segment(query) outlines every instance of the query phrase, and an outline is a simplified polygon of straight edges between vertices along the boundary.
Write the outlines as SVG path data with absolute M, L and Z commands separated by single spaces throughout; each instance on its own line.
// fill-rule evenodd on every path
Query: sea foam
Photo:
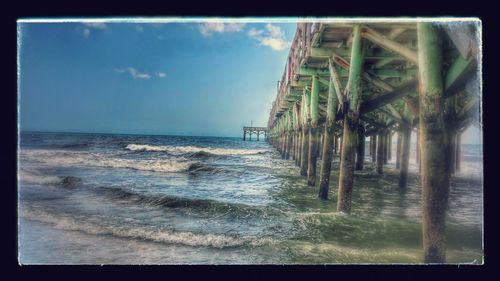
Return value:
M 45 175 L 40 172 L 36 170 L 20 169 L 18 176 L 20 181 L 30 184 L 42 184 L 44 185 L 59 184 L 62 182 L 63 178 L 55 176 L 47 175 Z
M 178 155 L 185 154 L 197 153 L 202 152 L 208 153 L 216 155 L 249 155 L 260 154 L 266 152 L 266 150 L 248 149 L 238 149 L 220 148 L 208 147 L 186 146 L 161 146 L 142 144 L 130 144 L 126 146 L 126 149 L 133 151 L 144 151 L 165 152 Z
M 47 164 L 53 166 L 73 166 L 77 165 L 86 166 L 109 167 L 114 168 L 123 168 L 146 171 L 163 172 L 182 172 L 190 170 L 191 166 L 196 166 L 196 161 L 161 159 L 148 160 L 138 159 L 136 160 L 117 158 L 113 156 L 109 156 L 89 153 L 81 153 L 62 151 L 34 150 L 24 151 L 22 156 L 27 157 L 39 163 Z
M 220 234 L 205 234 L 201 233 L 170 231 L 172 230 L 129 226 L 103 224 L 103 220 L 96 219 L 94 220 L 88 218 L 76 218 L 68 215 L 54 214 L 39 210 L 28 208 L 22 208 L 20 214 L 23 218 L 53 225 L 57 229 L 83 232 L 88 234 L 97 235 L 111 235 L 116 237 L 125 238 L 139 239 L 169 244 L 180 244 L 190 246 L 199 246 L 219 248 L 235 247 L 245 245 L 258 246 L 266 244 L 273 243 L 273 240 L 266 238 L 260 238 L 249 236 L 233 237 Z

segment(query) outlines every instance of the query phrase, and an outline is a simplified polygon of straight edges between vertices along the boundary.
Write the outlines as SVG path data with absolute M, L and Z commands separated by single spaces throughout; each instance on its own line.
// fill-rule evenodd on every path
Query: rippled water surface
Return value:
M 21 133 L 19 157 L 19 255 L 21 263 L 34 264 L 116 264 L 169 264 L 188 263 L 192 264 L 347 263 L 417 263 L 422 261 L 420 215 L 421 193 L 415 163 L 412 162 L 408 188 L 402 190 L 397 187 L 398 172 L 394 167 L 394 159 L 385 167 L 385 175 L 377 175 L 367 155 L 365 170 L 355 172 L 355 187 L 353 193 L 353 213 L 349 216 L 335 213 L 338 176 L 338 155 L 334 159 L 329 200 L 323 201 L 317 198 L 317 188 L 309 188 L 292 160 L 282 160 L 279 154 L 266 142 L 244 142 L 237 138 L 35 133 Z M 480 146 L 465 145 L 461 172 L 452 178 L 447 221 L 447 261 L 454 263 L 481 263 L 483 258 L 482 242 L 483 214 L 482 152 Z

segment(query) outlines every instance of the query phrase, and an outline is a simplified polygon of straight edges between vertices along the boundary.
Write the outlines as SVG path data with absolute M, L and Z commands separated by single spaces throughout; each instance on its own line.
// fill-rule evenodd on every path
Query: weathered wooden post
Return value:
M 327 113 L 324 134 L 324 139 L 322 149 L 322 154 L 320 175 L 319 198 L 328 199 L 329 182 L 333 157 L 334 141 L 336 137 L 334 133 L 336 117 L 336 110 L 338 102 L 336 91 L 341 90 L 334 86 L 338 77 L 334 64 L 330 61 L 329 65 L 330 67 L 330 79 L 328 91 L 327 106 Z
M 296 162 L 296 166 L 300 166 L 301 161 L 301 157 L 302 151 L 301 153 L 302 141 L 302 137 L 301 128 L 299 128 L 296 133 L 297 135 L 297 149 Z
M 287 134 L 288 116 L 286 113 L 284 117 L 283 115 L 283 134 L 283 157 L 284 159 L 288 159 L 289 155 L 288 147 L 289 135 Z
M 354 180 L 354 166 L 355 156 L 358 134 L 359 114 L 360 104 L 362 96 L 362 90 L 361 83 L 363 63 L 363 55 L 360 24 L 353 27 L 352 37 L 351 58 L 349 72 L 349 78 L 346 89 L 345 97 L 347 101 L 347 111 L 344 115 L 343 138 L 340 169 L 339 176 L 339 186 L 337 207 L 337 211 L 350 214 L 351 208 L 351 199 Z
M 422 217 L 423 225 L 423 235 L 424 263 L 445 263 L 446 252 L 445 247 L 446 240 L 445 231 L 445 221 L 449 190 L 449 180 L 450 176 L 446 161 L 446 151 L 442 150 L 449 144 L 443 119 L 444 103 L 444 90 L 442 72 L 442 50 L 440 34 L 436 27 L 431 23 L 417 23 L 419 76 L 420 80 L 419 91 L 419 116 L 421 178 L 423 198 L 423 213 Z
M 372 136 L 369 136 L 369 156 L 373 155 L 372 154 L 372 148 L 373 140 Z
M 300 167 L 300 175 L 307 176 L 308 167 L 308 163 L 309 157 L 308 158 L 309 150 L 309 136 L 310 128 L 309 124 L 310 124 L 309 118 L 310 104 L 310 93 L 308 93 L 306 89 L 304 89 L 303 98 L 304 102 L 303 119 L 302 145 L 302 151 Z
M 387 140 L 387 161 L 390 161 L 392 158 L 392 132 L 390 129 L 389 132 L 387 135 L 388 139 Z
M 297 106 L 297 122 L 298 126 L 297 131 L 297 148 L 296 165 L 300 167 L 301 160 L 302 154 L 302 139 L 303 121 L 302 117 L 303 111 L 303 106 L 304 102 L 302 99 L 300 109 L 298 104 L 296 104 Z
M 358 130 L 358 137 L 357 152 L 356 156 L 357 156 L 355 169 L 358 170 L 363 170 L 364 163 L 365 149 L 365 130 L 364 126 L 360 124 Z
M 377 136 L 375 133 L 372 137 L 372 162 L 375 163 L 377 159 Z
M 246 139 L 246 131 L 244 128 L 243 141 L 247 140 Z
M 396 156 L 396 168 L 399 169 L 401 168 L 401 146 L 402 136 L 401 127 L 399 127 L 397 134 L 397 139 Z
M 337 136 L 335 134 L 334 137 L 334 154 L 338 154 L 338 148 L 339 140 Z
M 300 128 L 301 124 L 300 111 L 298 103 L 294 103 L 293 109 L 295 120 L 294 140 L 295 139 L 294 145 L 294 149 L 295 151 L 294 156 L 295 164 L 298 166 L 300 162 L 300 147 L 301 143 L 300 138 Z
M 288 134 L 290 135 L 291 142 L 290 140 L 290 158 L 293 159 L 294 157 L 295 152 L 294 149 L 294 142 L 296 141 L 294 137 L 295 120 L 294 118 L 293 109 L 291 109 L 290 112 L 290 123 L 289 130 Z
M 340 164 L 342 159 L 341 158 L 340 156 L 342 155 L 343 138 L 342 134 L 339 139 L 339 164 Z
M 285 151 L 284 150 L 285 148 L 284 143 L 283 126 L 283 117 L 280 117 L 279 122 L 279 150 L 281 154 L 282 158 L 283 159 L 284 159 L 284 155 Z
M 383 148 L 384 164 L 387 164 L 388 162 L 388 144 L 390 140 L 390 134 L 388 129 L 385 130 L 384 140 L 384 144 L 385 144 Z
M 317 155 L 318 139 L 318 122 L 319 114 L 318 110 L 319 102 L 319 93 L 320 89 L 318 77 L 317 75 L 313 75 L 312 80 L 310 100 L 310 129 L 309 138 L 308 168 L 307 172 L 308 178 L 308 186 L 315 186 L 316 180 L 316 171 L 317 161 L 318 153 Z
M 296 133 L 298 128 L 297 111 L 297 104 L 295 103 L 292 108 L 292 128 L 291 132 L 293 141 L 292 144 L 292 152 L 293 150 L 292 158 L 295 162 L 296 161 L 297 153 L 297 141 L 298 141 Z
M 322 131 L 322 127 L 318 126 L 318 135 L 319 133 L 317 150 L 318 152 L 318 159 L 321 160 L 322 158 L 322 146 L 324 139 L 324 135 Z
M 419 129 L 417 126 L 416 135 L 416 164 L 419 165 L 420 161 L 420 148 L 419 141 L 420 143 L 419 138 L 420 140 L 419 135 Z M 420 171 L 420 168 L 419 169 Z
M 287 118 L 286 114 L 282 117 L 283 125 L 282 135 L 283 137 L 283 159 L 287 159 L 287 154 L 288 154 L 287 150 L 288 146 L 287 145 L 288 141 L 287 128 Z
M 287 142 L 286 147 L 287 145 L 286 151 L 287 151 L 285 160 L 286 159 L 290 159 L 290 157 L 292 146 L 292 137 L 293 137 L 291 133 L 292 131 L 292 113 L 289 109 L 287 112 L 286 121 L 287 121 L 286 130 Z
M 401 133 L 402 139 L 400 155 L 401 160 L 400 169 L 399 183 L 399 187 L 404 188 L 407 184 L 408 170 L 409 169 L 410 149 L 411 135 L 412 129 L 410 123 L 410 118 L 408 118 L 409 111 L 407 106 L 405 106 L 405 122 L 401 122 Z
M 461 140 L 462 132 L 460 132 L 457 134 L 456 151 L 456 158 L 455 156 L 456 162 L 456 170 L 457 172 L 460 171 L 461 165 L 461 151 L 462 149 L 461 144 Z
M 383 174 L 384 157 L 385 137 L 385 132 L 384 130 L 380 130 L 377 137 L 377 146 L 378 144 L 377 151 L 377 169 L 376 169 L 378 174 Z
M 285 157 L 285 152 L 286 154 L 285 148 L 286 150 L 285 142 L 284 127 L 285 123 L 284 121 L 284 117 L 282 116 L 279 120 L 280 128 L 279 132 L 280 136 L 280 151 L 282 155 L 282 159 L 286 158 Z

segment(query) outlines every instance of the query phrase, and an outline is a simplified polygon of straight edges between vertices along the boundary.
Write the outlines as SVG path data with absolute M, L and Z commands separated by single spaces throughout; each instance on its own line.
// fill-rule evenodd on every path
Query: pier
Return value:
M 266 138 L 282 155 L 283 159 L 292 159 L 299 168 L 298 173 L 307 178 L 307 185 L 318 189 L 318 200 L 327 200 L 331 184 L 338 186 L 337 211 L 350 215 L 352 190 L 356 187 L 355 170 L 364 170 L 365 152 L 365 141 L 369 142 L 369 154 L 378 174 L 383 175 L 385 164 L 394 156 L 399 170 L 398 188 L 406 189 L 410 156 L 411 132 L 417 130 L 417 155 L 422 193 L 422 221 L 423 261 L 429 263 L 446 263 L 445 221 L 450 178 L 460 167 L 460 152 L 461 135 L 472 123 L 481 126 L 480 103 L 481 99 L 480 72 L 480 40 L 479 35 L 480 23 L 476 21 L 436 22 L 357 22 L 300 22 L 293 40 L 268 121 Z M 333 157 L 338 150 L 340 162 L 338 183 L 330 182 Z M 396 155 L 391 155 L 393 136 L 397 141 Z M 244 141 L 247 132 L 252 133 L 252 127 L 244 127 Z
M 253 140 L 252 139 L 252 135 L 255 134 L 257 138 L 255 139 L 258 141 L 259 141 L 259 137 L 260 135 L 264 135 L 265 140 L 267 137 L 268 128 L 266 127 L 256 127 L 250 126 L 252 127 L 243 127 L 243 141 L 247 140 L 246 139 L 247 133 L 249 136 L 249 141 Z

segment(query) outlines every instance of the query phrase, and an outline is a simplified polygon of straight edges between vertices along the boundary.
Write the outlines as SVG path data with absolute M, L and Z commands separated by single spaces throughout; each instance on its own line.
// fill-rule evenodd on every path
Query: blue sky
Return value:
M 281 78 L 290 44 L 295 33 L 296 23 L 185 22 L 177 23 L 104 23 L 100 22 L 42 23 L 19 23 L 20 37 L 20 130 L 67 132 L 88 132 L 214 136 L 240 136 L 244 125 L 266 126 L 271 106 L 276 94 L 277 81 Z M 465 136 L 464 143 L 478 142 L 478 129 L 471 129 Z
M 290 42 L 294 36 L 296 24 L 264 23 L 165 23 L 161 24 L 135 23 L 20 23 L 21 44 L 20 53 L 20 124 L 22 130 L 162 134 L 190 135 L 241 136 L 242 126 L 251 124 L 266 126 L 270 108 L 276 94 L 276 85 L 282 74 Z

